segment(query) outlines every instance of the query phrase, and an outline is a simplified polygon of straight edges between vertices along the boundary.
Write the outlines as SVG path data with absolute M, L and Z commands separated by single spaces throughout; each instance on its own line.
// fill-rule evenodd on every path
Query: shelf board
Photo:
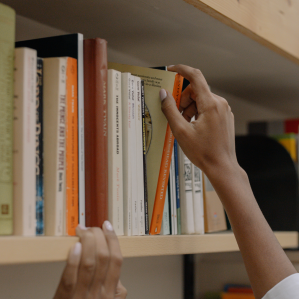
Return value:
M 225 252 L 238 251 L 238 247 L 233 233 L 229 232 L 217 233 L 201 235 L 160 236 L 147 236 L 125 237 L 119 237 L 120 244 L 122 251 L 124 257 L 140 257 L 149 256 L 170 255 L 193 254 L 219 252 Z M 70 247 L 78 241 L 78 237 L 22 237 L 10 236 L 10 237 L 0 237 L 0 264 L 16 264 L 27 263 L 50 262 L 65 261 L 67 257 Z M 298 232 L 276 232 L 275 235 L 283 248 L 298 248 Z

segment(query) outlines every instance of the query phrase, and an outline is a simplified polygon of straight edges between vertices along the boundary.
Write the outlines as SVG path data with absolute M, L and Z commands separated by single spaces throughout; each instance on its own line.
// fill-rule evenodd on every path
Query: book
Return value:
M 170 169 L 169 176 L 169 187 L 170 193 L 171 213 L 171 219 L 172 235 L 177 235 L 177 216 L 176 199 L 176 195 L 175 176 L 175 167 L 174 154 L 174 150 L 172 153 Z
M 117 235 L 124 235 L 123 216 L 123 161 L 122 138 L 122 82 L 121 73 L 110 68 L 108 71 L 108 166 L 109 164 L 108 173 L 108 208 L 109 220 L 113 226 L 114 230 Z
M 107 41 L 97 38 L 84 40 L 84 121 L 85 161 L 85 195 L 86 227 L 96 226 L 101 227 L 104 221 L 108 219 L 108 149 L 107 114 Z
M 150 230 L 150 234 L 155 234 L 159 233 L 161 226 L 161 220 L 162 222 L 161 216 L 163 212 L 163 208 L 165 197 L 165 188 L 167 185 L 169 177 L 169 173 L 172 153 L 174 141 L 174 137 L 171 131 L 169 124 L 167 124 L 166 135 L 165 133 L 165 138 L 161 163 L 158 180 L 154 205 L 152 217 Z M 181 95 L 183 83 L 184 78 L 180 75 L 176 73 L 173 89 L 173 97 L 176 102 L 177 109 L 179 109 Z
M 66 175 L 66 141 L 65 137 L 66 133 L 66 79 L 67 57 L 62 58 L 44 58 L 44 116 L 44 188 L 45 210 L 45 234 L 52 236 L 63 236 L 65 228 Z
M 176 195 L 176 199 L 177 217 L 177 234 L 180 235 L 181 233 L 181 217 L 180 198 L 180 188 L 179 175 L 179 171 L 178 152 L 178 145 L 176 139 L 174 142 L 174 147 L 173 152 L 174 150 L 175 171 L 175 179 Z
M 131 88 L 131 73 L 121 73 L 122 81 L 122 86 L 121 84 L 122 91 L 122 95 L 121 99 L 122 103 L 122 128 L 123 160 L 123 193 L 124 225 L 124 234 L 127 236 L 131 236 L 131 229 L 132 221 L 131 217 L 132 205 L 132 193 L 131 182 L 132 176 L 130 159 L 131 161 L 131 136 L 132 132 L 130 132 L 132 128 L 131 125 L 131 116 L 132 110 L 131 95 L 132 97 Z
M 191 166 L 192 168 L 192 184 L 193 200 L 194 222 L 195 233 L 198 234 L 204 234 L 204 208 L 203 199 L 202 178 L 202 171 L 196 166 L 192 164 Z
M 35 140 L 36 146 L 35 170 L 36 174 L 36 235 L 44 235 L 44 196 L 43 177 L 44 173 L 43 168 L 43 122 L 43 58 L 37 58 L 36 93 L 36 142 Z
M 170 203 L 169 196 L 169 189 L 167 188 L 166 192 L 166 196 L 165 199 L 163 212 L 161 229 L 160 234 L 163 235 L 170 235 L 171 233 L 171 228 L 170 224 L 171 224 L 170 218 L 171 218 L 170 212 L 170 208 L 169 201 Z
M 204 188 L 203 189 L 204 209 L 205 221 L 204 225 L 205 229 L 205 232 L 215 232 L 220 231 L 227 230 L 227 226 L 225 216 L 224 209 L 222 204 L 214 188 L 209 180 L 205 174 L 203 177 L 203 184 Z
M 159 96 L 159 92 L 161 88 L 172 91 L 173 89 L 175 78 L 175 73 L 165 71 L 142 67 L 133 66 L 115 63 L 108 63 L 109 68 L 118 70 L 122 72 L 130 72 L 132 75 L 137 76 L 144 80 L 145 102 L 145 115 L 147 155 L 146 157 L 147 167 L 147 178 L 148 200 L 148 209 L 149 219 L 151 219 L 155 198 L 159 174 L 166 131 L 167 121 L 161 109 L 161 102 Z
M 37 50 L 37 55 L 42 58 L 61 57 L 69 57 L 77 59 L 77 66 L 78 88 L 77 92 L 78 98 L 78 139 L 79 177 L 78 188 L 79 186 L 79 223 L 85 226 L 85 169 L 84 160 L 85 156 L 84 151 L 84 85 L 83 73 L 84 71 L 83 62 L 83 35 L 79 33 L 72 33 L 74 34 L 69 34 L 49 37 L 16 42 L 16 47 L 28 47 Z
M 276 135 L 272 135 L 271 137 L 278 141 L 288 152 L 295 163 L 298 162 L 298 155 L 297 157 L 298 151 L 298 137 L 296 134 L 292 133 L 285 133 L 287 134 Z
M 147 179 L 147 175 L 146 156 L 147 152 L 146 141 L 146 131 L 145 104 L 145 99 L 144 84 L 144 80 L 141 80 L 141 97 L 142 117 L 142 135 L 143 155 L 143 173 L 144 193 L 144 215 L 145 231 L 145 235 L 149 235 L 149 225 L 148 206 L 148 198 Z
M 14 235 L 31 236 L 36 235 L 36 180 L 35 161 L 36 149 L 35 145 L 36 133 L 36 87 L 37 65 L 37 55 L 36 51 L 28 48 L 17 48 L 15 52 L 14 111 L 14 145 L 13 150 L 14 156 L 13 167 L 14 187 L 13 199 L 14 209 Z
M 15 35 L 15 11 L 11 8 L 3 4 L 0 4 L 0 14 L 1 18 L 0 25 L 1 49 L 0 62 L 1 67 L 0 72 L 0 80 L 1 84 L 0 93 L 0 156 L 0 235 L 9 235 L 13 233 L 13 110 L 14 102 L 13 98 L 14 90 L 13 84 L 14 78 L 14 55 L 15 51 L 14 47 Z
M 194 219 L 193 203 L 192 184 L 192 171 L 191 162 L 186 156 L 179 146 L 178 152 L 179 156 L 179 169 L 180 191 L 181 217 L 181 234 L 195 234 Z
M 139 216 L 140 214 L 138 206 L 138 186 L 137 177 L 138 179 L 137 170 L 137 163 L 136 158 L 137 154 L 136 131 L 136 103 L 137 91 L 136 80 L 137 80 L 136 76 L 131 76 L 131 103 L 132 111 L 131 118 L 131 138 L 130 136 L 131 143 L 130 154 L 131 152 L 131 157 L 130 161 L 131 165 L 132 181 L 131 179 L 132 199 L 132 235 L 139 235 Z
M 136 100 L 135 105 L 136 137 L 136 147 L 137 181 L 137 196 L 138 200 L 137 204 L 138 212 L 138 223 L 139 235 L 145 235 L 145 225 L 144 202 L 144 172 L 143 165 L 144 167 L 143 158 L 143 131 L 142 133 L 143 127 L 142 120 L 141 97 L 141 80 L 139 77 L 135 77 L 136 83 Z
M 66 218 L 65 222 L 66 226 L 65 235 L 76 236 L 76 228 L 78 225 L 79 218 L 78 211 L 78 202 L 79 198 L 78 189 L 78 119 L 78 113 L 77 74 L 77 61 L 75 58 L 67 57 L 66 78 L 66 135 L 65 139 L 66 143 Z

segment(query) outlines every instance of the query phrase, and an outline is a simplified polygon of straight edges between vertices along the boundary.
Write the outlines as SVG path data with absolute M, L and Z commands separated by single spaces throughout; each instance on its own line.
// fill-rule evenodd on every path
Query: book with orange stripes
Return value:
M 67 58 L 66 85 L 66 104 L 67 110 L 66 117 L 66 209 L 65 234 L 72 236 L 76 235 L 75 230 L 78 224 L 78 112 L 77 89 L 77 59 L 71 58 Z
M 168 184 L 169 174 L 172 154 L 174 142 L 174 137 L 171 131 L 169 124 L 167 126 L 164 144 L 162 157 L 159 175 L 158 180 L 154 205 L 151 222 L 150 230 L 150 234 L 154 235 L 160 233 L 161 229 L 166 192 Z M 176 73 L 173 89 L 173 96 L 176 102 L 177 108 L 179 108 L 184 78 L 180 75 Z

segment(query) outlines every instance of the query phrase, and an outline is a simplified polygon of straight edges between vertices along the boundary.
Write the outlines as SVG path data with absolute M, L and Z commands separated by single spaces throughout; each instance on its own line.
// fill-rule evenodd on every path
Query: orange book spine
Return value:
M 77 60 L 73 58 L 68 58 L 67 63 L 67 77 L 66 90 L 67 104 L 66 137 L 66 235 L 75 236 L 75 230 L 78 224 L 78 121 L 77 80 Z
M 168 182 L 172 153 L 174 142 L 174 137 L 171 131 L 169 124 L 167 124 L 166 134 L 164 144 L 162 157 L 157 187 L 156 192 L 154 205 L 151 222 L 150 230 L 150 234 L 152 235 L 160 233 L 161 229 L 165 199 Z M 184 78 L 180 75 L 176 73 L 175 80 L 173 90 L 173 96 L 176 102 L 177 108 L 179 108 L 182 90 L 183 82 Z

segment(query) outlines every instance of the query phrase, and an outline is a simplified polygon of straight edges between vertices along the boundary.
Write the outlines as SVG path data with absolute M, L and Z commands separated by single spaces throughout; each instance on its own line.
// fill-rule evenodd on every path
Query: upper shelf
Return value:
M 181 63 L 194 66 L 201 69 L 212 89 L 218 89 L 244 99 L 257 102 L 295 117 L 299 114 L 298 100 L 299 96 L 299 65 L 293 62 L 299 62 L 299 4 L 292 0 L 281 1 L 251 0 L 185 0 L 126 0 L 88 0 L 82 1 L 62 0 L 58 1 L 20 0 L 1 0 L 5 3 L 13 7 L 19 15 L 23 16 L 66 32 L 82 32 L 86 38 L 101 37 L 108 40 L 110 61 L 146 66 L 155 66 Z M 20 33 L 27 29 L 25 22 L 18 22 L 17 27 L 17 37 L 22 38 Z M 40 37 L 50 33 L 35 30 L 30 37 Z
M 220 252 L 238 251 L 238 247 L 233 233 L 227 232 L 201 235 L 160 236 L 147 236 L 125 237 L 119 237 L 120 244 L 123 256 L 128 257 L 157 256 L 160 255 L 175 255 Z M 24 237 L 10 236 L 0 238 L 0 264 L 14 264 L 27 263 L 48 262 L 65 261 L 70 248 L 74 244 L 78 241 L 78 237 Z M 298 248 L 298 232 L 276 232 L 275 235 L 283 248 Z

